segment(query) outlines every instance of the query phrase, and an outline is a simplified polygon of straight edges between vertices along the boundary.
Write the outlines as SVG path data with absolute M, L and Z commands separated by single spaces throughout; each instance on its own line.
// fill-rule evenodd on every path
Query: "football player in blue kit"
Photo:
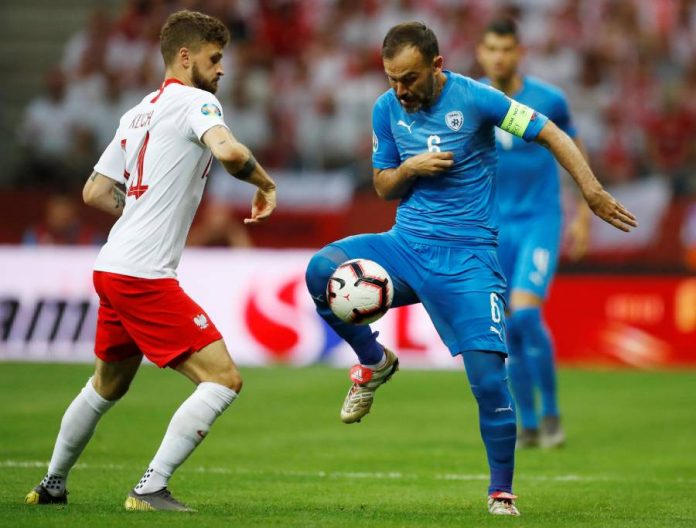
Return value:
M 498 256 L 508 282 L 507 305 L 508 309 L 507 330 L 509 354 L 508 367 L 510 382 L 521 427 L 518 432 L 517 447 L 557 447 L 564 443 L 565 435 L 560 422 L 553 346 L 542 316 L 541 309 L 557 266 L 561 241 L 563 219 L 558 166 L 552 154 L 539 145 L 527 142 L 501 129 L 496 129 L 498 197 L 500 220 Z M 584 148 L 575 131 L 565 96 L 561 90 L 536 78 L 518 73 L 518 65 L 522 55 L 516 24 L 512 19 L 503 18 L 491 21 L 486 28 L 477 50 L 478 59 L 486 76 L 481 81 L 498 89 L 513 99 L 542 113 L 569 135 L 584 154 Z M 578 206 L 576 216 L 569 225 L 568 234 L 570 254 L 578 258 L 585 252 L 589 236 L 590 213 L 583 200 Z M 536 391 L 540 394 L 541 423 L 536 408 Z
M 381 264 L 393 278 L 394 307 L 422 302 L 452 356 L 461 355 L 479 410 L 480 429 L 487 453 L 490 472 L 487 507 L 492 514 L 519 515 L 512 492 L 517 417 L 506 381 L 505 296 L 506 282 L 497 257 L 496 151 L 494 130 L 497 126 L 527 141 L 536 141 L 546 146 L 572 175 L 593 212 L 624 232 L 637 225 L 635 217 L 602 188 L 572 140 L 545 116 L 490 87 L 445 69 L 434 32 L 421 23 L 414 22 L 397 25 L 389 30 L 382 45 L 383 66 L 391 88 L 376 100 L 373 112 L 373 179 L 377 194 L 385 200 L 400 199 L 395 226 L 386 233 L 357 235 L 329 244 L 314 255 L 307 266 L 306 281 L 319 313 L 355 351 L 361 363 L 351 369 L 352 384 L 341 410 L 341 419 L 347 423 L 357 422 L 369 412 L 377 389 L 398 370 L 398 356 L 378 342 L 370 327 L 346 324 L 331 313 L 326 297 L 327 280 L 339 264 L 351 258 L 365 258 Z

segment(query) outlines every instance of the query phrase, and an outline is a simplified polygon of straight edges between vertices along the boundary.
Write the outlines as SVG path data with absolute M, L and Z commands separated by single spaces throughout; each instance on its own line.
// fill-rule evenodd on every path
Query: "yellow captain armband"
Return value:
M 534 110 L 516 101 L 512 100 L 511 105 L 500 126 L 501 129 L 522 138 L 534 114 Z

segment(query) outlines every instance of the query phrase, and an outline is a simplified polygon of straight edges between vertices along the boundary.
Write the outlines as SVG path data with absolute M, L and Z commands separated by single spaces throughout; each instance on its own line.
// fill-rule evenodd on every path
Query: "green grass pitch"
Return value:
M 379 391 L 372 413 L 360 424 L 343 425 L 338 418 L 339 408 L 349 384 L 346 371 L 323 367 L 243 369 L 246 384 L 240 398 L 215 425 L 207 439 L 172 479 L 170 486 L 176 496 L 199 511 L 194 514 L 124 512 L 122 504 L 128 490 L 136 483 L 155 451 L 172 413 L 193 387 L 176 373 L 143 366 L 126 398 L 106 415 L 69 480 L 70 504 L 66 508 L 25 506 L 23 496 L 42 478 L 62 413 L 92 371 L 90 365 L 0 364 L 0 527 L 60 526 L 65 527 L 183 526 L 378 527 L 518 526 L 523 527 L 696 527 L 696 509 L 692 504 L 696 478 L 696 372 L 658 372 L 561 370 L 560 377 L 561 399 L 569 445 L 557 451 L 518 451 L 515 486 L 521 518 L 491 517 L 485 510 L 487 468 L 478 429 L 476 406 L 463 372 L 401 371 Z

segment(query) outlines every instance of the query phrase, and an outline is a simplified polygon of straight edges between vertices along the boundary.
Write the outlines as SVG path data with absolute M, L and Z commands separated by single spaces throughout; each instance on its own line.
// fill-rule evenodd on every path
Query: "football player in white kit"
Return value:
M 177 370 L 197 384 L 195 391 L 175 412 L 159 448 L 143 476 L 126 497 L 125 509 L 190 511 L 185 505 L 173 498 L 166 486 L 171 476 L 201 442 L 218 416 L 236 399 L 243 381 L 216 327 L 203 309 L 184 293 L 176 278 L 176 269 L 214 157 L 218 159 L 229 173 L 258 187 L 247 223 L 261 222 L 271 214 L 276 204 L 276 186 L 245 146 L 236 141 L 223 120 L 221 106 L 214 94 L 223 71 L 222 50 L 229 40 L 229 32 L 218 19 L 196 12 L 180 11 L 169 16 L 159 37 L 166 70 L 163 84 L 122 117 L 114 139 L 101 156 L 83 190 L 84 202 L 119 217 L 98 257 L 94 269 L 94 284 L 100 299 L 95 345 L 96 371 L 65 412 L 46 476 L 26 497 L 27 504 L 67 504 L 66 480 L 70 471 L 92 435 L 101 416 L 125 394 L 144 356 L 157 365 Z

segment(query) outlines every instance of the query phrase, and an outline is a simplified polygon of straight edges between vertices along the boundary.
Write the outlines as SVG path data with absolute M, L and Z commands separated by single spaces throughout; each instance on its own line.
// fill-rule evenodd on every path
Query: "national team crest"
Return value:
M 223 116 L 221 110 L 217 105 L 210 103 L 205 103 L 201 108 L 201 114 L 208 116 L 214 115 L 219 117 Z
M 461 111 L 453 111 L 448 113 L 445 117 L 445 121 L 448 127 L 452 130 L 456 132 L 462 127 L 463 123 L 463 115 Z
M 376 153 L 377 151 L 379 146 L 378 137 L 377 137 L 375 132 L 373 130 L 372 137 L 372 147 L 373 153 Z
M 207 317 L 203 313 L 199 314 L 193 318 L 193 322 L 202 330 L 208 328 L 209 324 Z

